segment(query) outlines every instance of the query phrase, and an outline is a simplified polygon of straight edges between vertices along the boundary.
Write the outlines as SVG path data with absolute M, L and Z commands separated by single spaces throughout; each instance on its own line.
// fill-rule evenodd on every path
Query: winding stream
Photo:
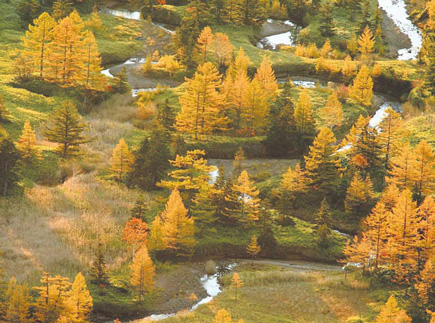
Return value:
M 398 59 L 401 60 L 411 60 L 416 59 L 420 50 L 422 43 L 422 38 L 421 33 L 415 25 L 410 20 L 406 10 L 406 5 L 404 0 L 378 0 L 379 7 L 383 9 L 401 31 L 403 33 L 408 36 L 412 44 L 411 48 L 400 49 Z M 264 49 L 277 49 L 279 45 L 295 46 L 297 42 L 298 34 L 301 28 L 290 21 L 283 21 L 279 22 L 269 19 L 265 24 L 281 24 L 281 31 L 278 33 L 273 33 L 263 38 L 257 43 L 257 47 Z M 201 277 L 201 283 L 207 293 L 207 297 L 200 300 L 188 310 L 193 311 L 201 305 L 209 302 L 222 291 L 218 279 L 218 274 L 209 276 L 207 275 Z M 401 105 L 399 102 L 389 101 L 385 99 L 370 121 L 370 126 L 376 128 L 386 116 L 386 109 L 391 106 L 397 111 L 401 111 Z M 139 11 L 131 11 L 119 9 L 111 9 L 103 8 L 101 13 L 110 14 L 119 17 L 135 20 L 142 20 L 141 15 Z M 114 77 L 110 71 L 113 68 L 121 68 L 127 65 L 140 64 L 144 64 L 145 58 L 131 58 L 125 62 L 102 71 L 102 74 L 112 78 Z M 294 86 L 306 88 L 315 88 L 318 80 L 292 76 Z M 137 323 L 149 321 L 159 321 L 176 315 L 176 313 L 170 313 L 166 314 L 154 314 L 148 317 L 131 322 Z M 155 90 L 155 88 L 133 88 L 132 93 L 132 97 L 136 96 L 138 92 Z M 219 174 L 217 167 L 210 175 L 210 184 L 214 184 Z M 153 24 L 170 34 L 176 33 L 162 25 L 153 23 Z M 229 270 L 234 269 L 235 263 L 227 267 Z M 341 150 L 347 149 L 344 146 Z M 282 32 L 283 27 L 285 31 Z
M 213 298 L 217 296 L 221 291 L 221 286 L 219 282 L 219 277 L 220 273 L 218 272 L 213 275 L 205 275 L 200 278 L 201 283 L 203 287 L 207 292 L 207 296 L 199 301 L 191 307 L 188 311 L 190 312 L 195 310 L 201 305 L 206 304 L 213 300 Z M 144 318 L 138 320 L 134 320 L 129 323 L 137 323 L 153 321 L 160 321 L 174 316 L 178 313 L 169 313 L 165 314 L 154 314 Z M 225 271 L 231 271 L 237 264 L 233 263 L 225 267 Z M 216 271 L 218 268 L 216 266 Z

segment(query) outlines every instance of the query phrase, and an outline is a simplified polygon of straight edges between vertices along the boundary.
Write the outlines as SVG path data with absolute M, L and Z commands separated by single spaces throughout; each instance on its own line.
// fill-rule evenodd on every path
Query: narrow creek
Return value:
M 398 50 L 398 60 L 411 60 L 416 59 L 420 50 L 422 43 L 421 31 L 411 22 L 406 10 L 406 4 L 404 0 L 378 0 L 379 7 L 385 11 L 402 33 L 408 36 L 412 44 L 412 48 L 406 48 Z M 281 30 L 277 33 L 272 33 L 266 36 L 257 43 L 257 47 L 265 50 L 268 49 L 274 50 L 280 45 L 294 46 L 297 42 L 299 32 L 301 28 L 290 21 L 276 21 L 268 18 L 266 25 L 269 24 L 279 25 Z M 200 300 L 188 310 L 193 311 L 201 305 L 209 302 L 221 292 L 221 287 L 219 283 L 218 274 L 202 276 L 200 280 L 203 287 L 207 293 L 207 297 Z M 399 102 L 389 101 L 385 99 L 370 120 L 370 126 L 376 128 L 386 116 L 385 110 L 391 106 L 397 111 L 401 111 L 401 105 Z M 142 20 L 141 15 L 139 11 L 131 11 L 120 9 L 112 9 L 104 8 L 100 11 L 103 13 L 134 20 Z M 121 64 L 103 70 L 102 73 L 108 77 L 113 77 L 111 70 L 118 70 L 127 65 L 140 65 L 144 63 L 145 59 L 140 57 L 134 57 Z M 295 86 L 306 88 L 315 88 L 318 80 L 294 76 L 290 76 Z M 165 314 L 154 314 L 139 320 L 132 321 L 132 323 L 137 323 L 149 321 L 159 321 L 176 315 L 176 313 L 169 313 Z M 152 87 L 137 88 L 132 86 L 132 97 L 137 96 L 138 93 L 144 91 L 152 91 L 156 89 Z M 219 175 L 219 170 L 217 169 L 210 173 L 210 184 L 214 183 Z M 153 24 L 170 34 L 174 34 L 176 32 L 163 25 L 157 24 Z M 229 270 L 233 269 L 236 264 L 233 264 L 228 267 Z M 344 234 L 340 232 L 336 232 L 340 234 Z
M 220 272 L 218 272 L 218 267 L 216 267 L 216 273 L 213 275 L 205 275 L 200 278 L 201 283 L 207 294 L 207 296 L 199 301 L 187 310 L 190 312 L 194 311 L 200 306 L 208 303 L 222 291 L 219 281 Z M 130 323 L 137 323 L 153 321 L 160 321 L 174 316 L 178 313 L 164 313 L 162 314 L 153 314 L 147 317 L 141 319 L 130 321 Z M 235 268 L 237 264 L 233 263 L 225 267 L 225 272 L 229 272 Z

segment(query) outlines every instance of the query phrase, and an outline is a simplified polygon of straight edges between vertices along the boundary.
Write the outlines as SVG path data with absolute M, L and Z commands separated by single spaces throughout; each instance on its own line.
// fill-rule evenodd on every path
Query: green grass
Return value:
M 345 283 L 343 274 L 339 272 L 301 272 L 276 266 L 248 265 L 242 265 L 236 268 L 245 284 L 238 292 L 238 300 L 235 299 L 235 291 L 230 286 L 230 275 L 223 278 L 225 286 L 224 292 L 220 294 L 211 302 L 190 313 L 181 312 L 175 317 L 163 321 L 167 323 L 205 323 L 212 322 L 215 314 L 222 308 L 227 310 L 231 315 L 234 323 L 241 319 L 250 323 L 295 323 L 299 322 L 322 323 L 356 322 L 357 318 L 361 317 L 362 322 L 372 322 L 379 310 L 379 306 L 385 297 L 385 292 L 378 295 L 378 290 L 369 288 L 367 284 L 355 282 L 351 277 Z
M 272 250 L 264 250 L 260 255 L 267 258 L 285 259 L 300 258 L 326 261 L 333 262 L 337 259 L 342 257 L 341 251 L 346 241 L 346 239 L 335 233 L 332 234 L 329 247 L 325 249 L 319 248 L 314 240 L 314 225 L 299 219 L 292 217 L 296 225 L 284 227 L 276 225 L 272 227 L 277 243 L 277 247 Z M 195 255 L 203 259 L 209 257 L 232 258 L 249 258 L 246 252 L 246 248 L 253 234 L 258 236 L 261 234 L 258 229 L 253 229 L 237 227 L 225 227 L 215 224 L 213 227 L 204 231 L 200 239 L 197 240 L 198 243 L 195 250 Z

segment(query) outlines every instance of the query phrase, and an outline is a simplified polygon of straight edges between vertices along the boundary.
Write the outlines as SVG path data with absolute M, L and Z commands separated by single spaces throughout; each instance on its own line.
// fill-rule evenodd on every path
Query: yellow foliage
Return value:
M 130 151 L 124 139 L 125 138 L 120 138 L 118 145 L 114 148 L 110 162 L 110 169 L 112 173 L 117 179 L 118 181 L 122 181 L 127 173 L 131 171 L 134 160 L 134 156 Z
M 373 96 L 373 81 L 370 75 L 370 71 L 366 65 L 363 65 L 358 74 L 354 80 L 353 84 L 350 88 L 350 97 L 357 102 L 361 104 L 366 106 L 370 106 L 372 102 Z
M 155 269 L 154 265 L 149 255 L 147 247 L 144 244 L 136 253 L 134 257 L 133 261 L 130 267 L 131 269 L 131 273 L 130 282 L 137 290 L 140 301 L 145 293 L 153 291 L 154 287 L 154 283 Z

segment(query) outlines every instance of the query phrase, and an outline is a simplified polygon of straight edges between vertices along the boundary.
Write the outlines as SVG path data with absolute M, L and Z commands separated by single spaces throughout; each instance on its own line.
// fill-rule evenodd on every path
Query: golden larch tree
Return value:
M 374 267 L 376 271 L 378 269 L 379 265 L 384 264 L 387 252 L 387 246 L 386 242 L 388 238 L 387 223 L 387 219 L 390 217 L 389 212 L 386 208 L 384 202 L 378 202 L 374 208 L 369 216 L 365 219 L 364 223 L 365 227 L 364 236 L 367 239 L 372 242 L 372 246 L 374 247 Z
M 415 273 L 419 257 L 419 252 L 416 247 L 418 246 L 420 238 L 419 234 L 420 224 L 420 219 L 418 215 L 416 203 L 412 199 L 412 193 L 407 189 L 402 191 L 399 198 L 388 219 L 388 232 L 390 248 L 389 255 L 389 262 L 395 273 L 396 277 L 399 281 L 408 281 L 410 274 Z
M 320 51 L 320 55 L 325 58 L 328 58 L 330 55 L 333 49 L 331 45 L 330 40 L 328 37 Z
M 196 49 L 196 60 L 197 64 L 202 64 L 206 62 L 210 59 L 210 54 L 212 50 L 212 45 L 214 41 L 214 36 L 210 27 L 206 26 L 201 32 L 197 40 Z
M 48 44 L 52 41 L 53 35 L 53 29 L 55 28 L 56 24 L 55 20 L 46 12 L 43 12 L 38 18 L 33 21 L 33 26 L 31 23 L 28 30 L 23 38 L 23 50 L 22 54 L 26 56 L 29 60 L 38 73 L 39 77 L 44 77 L 45 70 L 47 58 L 47 50 Z
M 149 292 L 153 291 L 154 287 L 154 283 L 155 269 L 154 265 L 149 255 L 147 247 L 144 244 L 136 253 L 133 259 L 133 261 L 130 267 L 131 271 L 130 281 L 131 285 L 135 287 L 138 293 L 139 301 L 141 301 L 144 295 Z
M 411 319 L 406 313 L 403 309 L 399 308 L 396 300 L 394 296 L 392 295 L 391 295 L 388 300 L 386 304 L 382 307 L 380 313 L 377 317 L 375 323 L 391 323 L 395 322 L 402 323 L 411 323 Z
M 320 109 L 319 114 L 321 121 L 322 125 L 331 129 L 338 128 L 342 125 L 343 121 L 343 112 L 342 105 L 338 98 L 337 93 L 334 91 L 328 98 L 326 103 L 324 107 Z
M 421 251 L 422 261 L 429 259 L 434 253 L 435 249 L 435 202 L 432 196 L 427 196 L 418 208 L 418 215 L 420 219 L 419 232 L 420 234 L 419 247 Z
M 348 54 L 345 59 L 342 65 L 341 72 L 343 75 L 347 80 L 351 80 L 356 74 L 356 65 L 352 60 L 352 59 Z
M 17 146 L 23 158 L 26 159 L 30 158 L 35 156 L 39 158 L 40 156 L 38 148 L 36 146 L 37 141 L 36 140 L 36 135 L 31 126 L 29 121 L 27 120 L 24 124 L 22 133 L 18 141 Z
M 246 249 L 247 252 L 250 257 L 251 255 L 252 261 L 252 265 L 256 256 L 260 253 L 261 249 L 261 248 L 258 243 L 257 238 L 254 234 L 251 238 L 251 240 Z
M 65 301 L 65 309 L 64 313 L 68 318 L 70 323 L 89 323 L 89 317 L 92 311 L 93 307 L 93 300 L 91 294 L 87 288 L 84 276 L 79 272 L 76 276 L 69 292 Z
M 307 90 L 305 89 L 300 93 L 297 104 L 295 108 L 294 115 L 296 125 L 299 132 L 303 134 L 313 133 L 315 126 L 312 107 L 311 100 Z
M 266 56 L 264 56 L 261 64 L 259 68 L 258 68 L 254 77 L 258 82 L 262 91 L 264 96 L 266 97 L 268 102 L 275 101 L 276 97 L 278 93 L 278 84 L 275 76 L 275 72 L 273 71 L 272 66 L 270 59 Z
M 364 58 L 367 58 L 373 53 L 375 44 L 375 39 L 372 32 L 368 26 L 367 26 L 362 34 L 358 39 L 358 49 L 361 54 Z
M 235 272 L 232 277 L 231 284 L 232 286 L 235 290 L 235 298 L 237 301 L 238 295 L 238 290 L 243 286 L 243 282 L 240 276 L 237 272 Z
M 357 75 L 353 82 L 352 86 L 350 88 L 350 97 L 358 103 L 366 106 L 370 106 L 372 102 L 373 96 L 373 81 L 370 75 L 370 71 L 366 65 L 363 65 Z
M 384 203 L 387 210 L 391 212 L 395 205 L 396 205 L 400 192 L 399 188 L 395 185 L 391 184 L 386 187 L 382 193 L 381 198 L 380 200 Z
M 84 68 L 80 71 L 82 72 L 80 83 L 84 84 L 86 88 L 98 90 L 102 90 L 104 85 L 104 75 L 101 74 L 101 59 L 97 44 L 94 36 L 92 32 L 87 31 L 84 38 L 83 43 L 83 48 L 84 52 L 83 59 L 82 63 Z
M 433 194 L 435 187 L 435 155 L 433 150 L 431 146 L 423 139 L 417 146 L 414 150 L 415 162 L 416 170 L 416 185 L 418 197 L 420 200 L 426 195 Z
M 240 47 L 234 62 L 234 65 L 233 72 L 235 76 L 239 71 L 242 71 L 247 72 L 248 68 L 252 63 L 250 59 L 245 53 L 245 52 L 242 47 Z
M 359 212 L 365 213 L 364 211 L 371 203 L 374 197 L 374 192 L 372 183 L 368 174 L 366 178 L 364 178 L 357 172 L 356 172 L 346 192 L 345 205 L 345 210 L 352 213 Z
M 391 166 L 391 158 L 395 157 L 398 153 L 401 139 L 401 135 L 400 130 L 402 123 L 401 115 L 390 107 L 385 110 L 386 115 L 379 125 L 382 130 L 378 135 L 377 138 L 379 142 L 382 146 L 384 151 L 385 157 L 385 169 L 389 170 Z
M 253 181 L 250 181 L 248 172 L 244 169 L 234 184 L 233 183 L 232 189 L 224 199 L 229 202 L 229 206 L 225 208 L 225 214 L 230 218 L 237 219 L 241 223 L 248 225 L 258 220 L 260 209 L 260 199 L 258 198 L 259 192 Z
M 53 40 L 49 45 L 49 65 L 46 77 L 49 81 L 58 82 L 65 86 L 71 86 L 79 83 L 80 78 L 79 75 L 80 74 L 83 61 L 83 53 L 82 34 L 84 25 L 80 18 L 80 16 L 74 11 L 71 15 L 61 20 L 53 31 Z
M 417 174 L 417 165 L 414 154 L 408 143 L 402 146 L 400 154 L 395 157 L 391 159 L 391 170 L 389 171 L 389 175 L 386 179 L 387 183 L 393 184 L 402 189 L 411 189 L 413 188 L 418 175 Z
M 222 33 L 216 33 L 212 45 L 212 49 L 213 55 L 217 64 L 221 67 L 228 67 L 231 63 L 233 59 L 233 55 L 235 48 L 232 44 L 229 38 L 226 34 Z
M 258 80 L 254 78 L 249 85 L 245 94 L 245 108 L 243 114 L 243 120 L 252 134 L 259 134 L 263 133 L 267 125 L 270 107 L 270 103 L 268 100 L 268 96 L 261 86 Z
M 234 122 L 237 129 L 241 128 L 249 124 L 249 119 L 250 115 L 247 108 L 247 101 L 249 93 L 250 82 L 246 72 L 241 70 L 237 72 L 234 78 L 232 86 L 230 106 L 234 111 L 235 118 Z M 245 119 L 248 118 L 248 120 Z
M 125 138 L 120 138 L 118 145 L 113 149 L 112 156 L 110 160 L 110 169 L 114 177 L 120 182 L 125 178 L 126 174 L 130 172 L 132 168 L 134 161 L 134 155 L 130 151 L 128 146 L 124 139 Z
M 187 79 L 184 85 L 185 89 L 180 99 L 181 111 L 178 115 L 176 125 L 178 131 L 194 134 L 196 140 L 199 135 L 210 134 L 217 127 L 220 120 L 219 114 L 222 103 L 222 99 L 218 90 L 221 85 L 221 76 L 215 66 L 211 62 L 207 62 L 199 66 L 192 79 Z
M 230 314 L 224 309 L 220 309 L 216 314 L 214 318 L 214 323 L 232 323 L 232 319 Z
M 423 269 L 418 276 L 418 280 L 414 285 L 418 293 L 419 299 L 423 302 L 425 306 L 429 306 L 431 301 L 433 301 L 435 294 L 435 257 L 432 253 L 432 258 L 427 260 Z
M 194 233 L 195 235 L 194 219 L 188 216 L 188 212 L 184 205 L 178 189 L 174 189 L 171 193 L 165 209 L 162 213 L 161 216 L 163 220 L 162 232 L 164 241 L 167 248 L 174 250 L 178 256 L 189 257 L 193 254 L 193 250 L 196 244 Z
M 31 323 L 32 321 L 30 314 L 31 298 L 29 294 L 29 290 L 27 286 L 18 284 L 15 278 L 13 276 L 9 282 L 8 287 L 5 294 L 5 310 L 4 314 L 5 322 L 27 323 Z
M 156 216 L 151 225 L 151 229 L 150 231 L 149 238 L 148 247 L 150 251 L 155 250 L 162 250 L 166 249 L 166 245 L 164 240 L 163 237 L 162 221 L 160 217 L 161 216 Z
M 215 171 L 215 166 L 207 165 L 207 160 L 203 158 L 205 155 L 205 151 L 201 150 L 195 150 L 191 151 L 187 151 L 185 156 L 177 155 L 175 159 L 170 161 L 171 165 L 177 168 L 169 173 L 170 180 L 164 180 L 157 184 L 158 186 L 167 188 L 171 190 L 177 189 L 185 195 L 185 201 L 191 202 L 194 198 L 195 194 L 204 186 L 207 185 L 210 178 L 210 172 Z

